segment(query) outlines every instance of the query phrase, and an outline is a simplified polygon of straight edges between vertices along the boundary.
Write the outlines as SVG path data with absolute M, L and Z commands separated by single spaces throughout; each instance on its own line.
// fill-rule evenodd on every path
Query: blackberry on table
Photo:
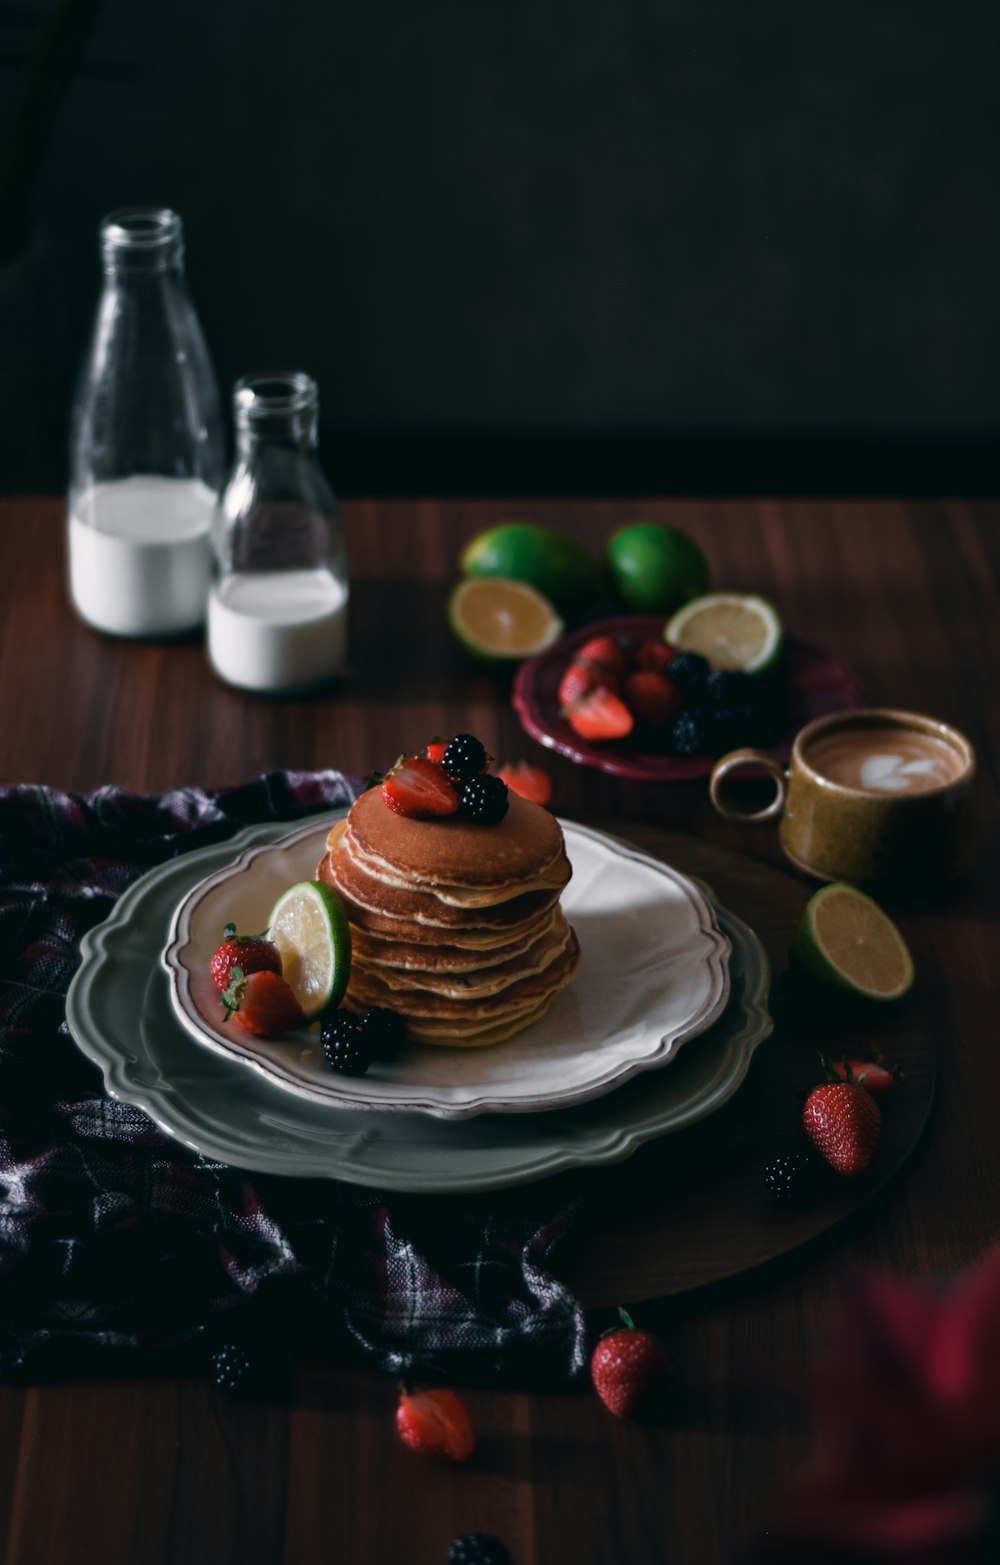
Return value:
M 325 1058 L 330 1068 L 342 1074 L 353 1076 L 364 1074 L 374 1058 L 374 1054 L 371 1041 L 362 1035 L 359 1016 L 345 1007 L 324 1018 L 321 1027 L 321 1042 Z
M 464 782 L 476 776 L 484 770 L 488 761 L 487 751 L 479 739 L 470 734 L 463 733 L 455 736 L 448 743 L 444 751 L 441 764 L 451 778 Z
M 775 1203 L 792 1209 L 802 1210 L 814 1204 L 819 1188 L 821 1169 L 817 1160 L 812 1154 L 802 1151 L 795 1151 L 790 1153 L 780 1154 L 769 1161 L 764 1170 L 764 1183 Z
M 677 688 L 687 693 L 702 689 L 710 672 L 710 666 L 707 660 L 699 654 L 688 652 L 678 652 L 666 671 L 668 677 Z
M 488 825 L 497 824 L 506 815 L 509 805 L 507 786 L 501 778 L 489 774 L 474 777 L 465 783 L 461 793 L 463 813 L 471 820 L 479 824 Z
M 481 1533 L 472 1533 L 454 1540 L 449 1549 L 448 1556 L 448 1565 L 514 1565 L 509 1552 L 500 1538 L 493 1534 Z
M 395 1059 L 405 1044 L 405 1027 L 402 1017 L 395 1011 L 387 1007 L 368 1007 L 356 1025 L 362 1038 L 367 1040 L 375 1059 L 387 1061 Z

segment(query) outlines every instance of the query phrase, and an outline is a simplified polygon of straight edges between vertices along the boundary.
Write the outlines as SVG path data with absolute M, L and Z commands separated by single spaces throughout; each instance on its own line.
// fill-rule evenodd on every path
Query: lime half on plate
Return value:
M 323 883 L 307 881 L 294 885 L 279 898 L 270 915 L 269 937 L 281 954 L 283 976 L 295 994 L 307 1020 L 313 1019 L 329 1006 L 338 1004 L 347 987 L 351 963 L 351 937 L 346 913 L 340 898 L 333 889 Z
M 712 593 L 692 600 L 674 614 L 663 632 L 666 641 L 682 650 L 699 654 L 707 659 L 713 669 L 759 673 L 775 665 L 782 648 L 783 634 L 781 623 L 772 605 L 756 595 L 730 593 Z

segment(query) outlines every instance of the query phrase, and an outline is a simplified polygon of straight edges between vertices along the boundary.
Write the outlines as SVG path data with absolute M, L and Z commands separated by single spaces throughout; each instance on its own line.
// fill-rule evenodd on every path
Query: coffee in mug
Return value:
M 781 817 L 779 840 L 788 859 L 814 877 L 903 892 L 920 890 L 970 869 L 976 853 L 975 754 L 969 741 L 957 730 L 928 716 L 890 709 L 858 709 L 818 719 L 797 734 L 787 769 L 765 752 L 747 749 L 731 752 L 716 763 L 710 781 L 711 800 L 719 813 L 729 819 L 766 820 Z M 776 796 L 768 806 L 751 814 L 736 809 L 722 788 L 730 773 L 751 765 L 765 768 L 775 780 Z

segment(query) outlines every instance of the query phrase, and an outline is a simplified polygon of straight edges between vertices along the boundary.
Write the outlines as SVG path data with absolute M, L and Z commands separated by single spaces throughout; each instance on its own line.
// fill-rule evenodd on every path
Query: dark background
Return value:
M 181 0 L 175 4 L 0 2 L 0 419 L 0 487 L 11 491 L 61 488 L 69 399 L 99 291 L 95 225 L 108 208 L 141 201 L 173 205 L 185 219 L 191 287 L 223 387 L 248 369 L 301 365 L 321 382 L 324 459 L 336 486 L 348 492 L 994 490 L 1000 487 L 1000 20 L 995 0 L 601 0 L 373 0 L 348 6 L 323 0 Z

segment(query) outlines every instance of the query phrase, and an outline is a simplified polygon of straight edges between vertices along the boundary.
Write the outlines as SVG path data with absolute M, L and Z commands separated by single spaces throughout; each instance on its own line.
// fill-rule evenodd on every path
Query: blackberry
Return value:
M 509 1552 L 500 1538 L 493 1534 L 481 1533 L 472 1533 L 456 1539 L 451 1545 L 448 1554 L 448 1565 L 514 1565 Z
M 807 1152 L 797 1151 L 776 1156 L 765 1165 L 763 1177 L 765 1186 L 776 1203 L 789 1208 L 801 1210 L 813 1205 L 818 1193 L 821 1168 L 816 1158 Z
M 367 1070 L 374 1056 L 371 1041 L 363 1036 L 358 1016 L 347 1008 L 336 1011 L 324 1018 L 321 1028 L 321 1043 L 325 1057 L 330 1068 L 342 1074 L 353 1076 L 361 1075 Z
M 484 771 L 488 761 L 487 751 L 479 739 L 472 735 L 463 733 L 453 737 L 446 746 L 442 758 L 442 764 L 449 777 L 464 782 Z
M 396 1058 L 405 1043 L 405 1030 L 402 1017 L 392 1009 L 384 1007 L 369 1007 L 356 1024 L 361 1037 L 368 1042 L 374 1058 L 387 1061 Z
M 495 825 L 504 817 L 509 807 L 507 786 L 501 778 L 489 774 L 474 777 L 465 783 L 461 795 L 463 812 L 470 819 L 478 824 Z
M 704 694 L 709 703 L 725 708 L 732 708 L 749 698 L 749 682 L 752 676 L 737 670 L 712 670 L 707 675 L 704 682 Z
M 693 693 L 702 689 L 710 672 L 710 666 L 707 660 L 698 654 L 687 652 L 678 652 L 666 671 L 668 677 L 679 690 Z
M 684 711 L 675 721 L 671 731 L 671 742 L 673 751 L 677 756 L 687 757 L 707 754 L 712 747 L 710 726 L 705 717 L 698 711 Z
M 255 1360 L 245 1348 L 230 1342 L 219 1347 L 211 1356 L 213 1379 L 218 1388 L 232 1394 L 247 1394 L 252 1392 L 257 1378 Z

